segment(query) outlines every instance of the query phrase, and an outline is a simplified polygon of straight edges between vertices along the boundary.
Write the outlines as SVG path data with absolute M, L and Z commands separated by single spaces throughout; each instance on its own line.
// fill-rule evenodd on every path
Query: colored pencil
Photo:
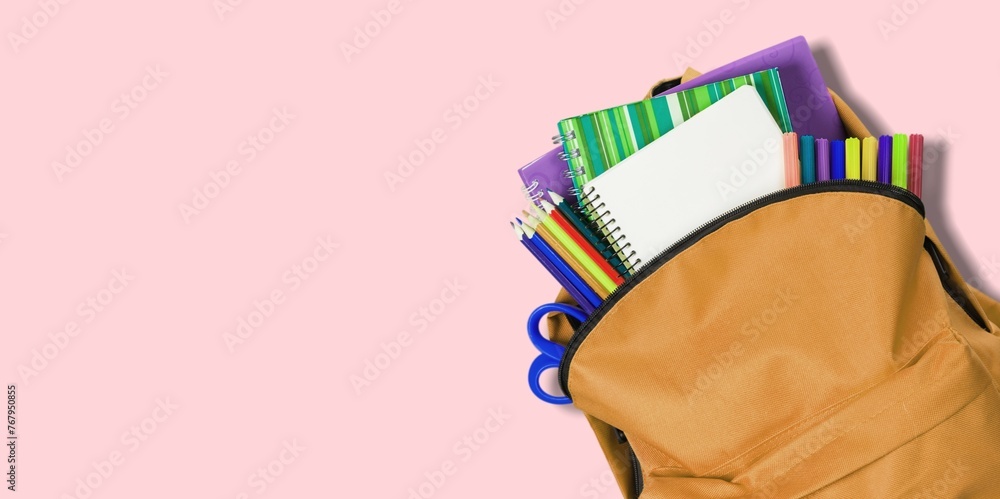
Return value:
M 516 236 L 520 241 L 529 251 L 546 269 L 572 297 L 577 304 L 588 314 L 593 312 L 596 308 L 595 304 L 591 302 L 568 276 L 567 271 L 571 273 L 571 269 L 564 266 L 561 268 L 547 258 L 541 251 L 527 236 L 523 228 L 511 222 L 513 228 Z M 597 295 L 592 295 L 596 299 Z
M 846 178 L 845 145 L 845 141 L 841 140 L 835 140 L 830 143 L 831 151 L 831 180 L 841 180 Z
M 877 181 L 877 150 L 878 142 L 876 138 L 868 136 L 862 142 L 862 170 L 861 179 L 868 181 Z
M 526 221 L 571 267 L 581 276 L 591 289 L 603 299 L 615 288 L 614 283 L 604 275 L 592 260 L 551 220 L 542 220 L 532 217 Z
M 568 202 L 560 195 L 552 191 L 548 191 L 549 198 L 552 199 L 560 213 L 573 225 L 580 234 L 587 238 L 594 247 L 606 260 L 609 265 L 615 269 L 620 276 L 625 276 L 629 275 L 628 269 L 621 261 L 617 254 L 600 235 L 598 235 L 594 226 L 585 222 L 583 216 Z
M 519 227 L 524 231 L 530 245 L 535 248 L 544 259 L 550 262 L 555 269 L 566 278 L 570 287 L 565 288 L 572 294 L 571 288 L 576 290 L 580 297 L 573 297 L 585 311 L 589 308 L 593 311 L 601 304 L 602 300 L 586 283 L 580 275 L 572 269 L 570 265 L 558 255 L 556 251 L 543 240 L 535 231 L 525 224 Z
M 923 165 L 924 137 L 920 134 L 914 134 L 910 136 L 909 163 L 909 178 L 908 180 L 909 190 L 919 197 L 922 197 L 922 175 Z
M 817 181 L 827 181 L 831 179 L 830 160 L 830 156 L 829 139 L 816 139 L 815 149 L 816 147 Z
M 848 179 L 861 180 L 861 165 L 860 142 L 858 138 L 847 138 L 845 141 L 845 166 L 846 178 Z
M 815 164 L 815 142 L 813 136 L 809 135 L 805 135 L 801 137 L 799 151 L 801 166 L 801 183 L 806 184 L 815 183 L 817 175 Z
M 602 272 L 605 275 L 613 282 L 616 288 L 624 282 L 624 281 L 617 271 L 610 266 L 604 257 L 593 244 L 577 231 L 574 225 L 559 212 L 553 204 L 543 199 L 541 202 L 542 207 L 545 211 L 582 250 L 595 262 Z
M 877 181 L 886 184 L 891 183 L 892 179 L 892 166 L 893 144 L 892 137 L 888 135 L 879 136 L 877 171 Z
M 892 139 L 893 145 L 892 178 L 892 184 L 902 188 L 908 188 L 908 136 L 905 134 L 895 134 Z
M 529 219 L 541 223 L 546 230 L 542 231 L 544 236 L 551 245 L 565 251 L 585 272 L 587 276 L 597 282 L 601 288 L 608 292 L 613 291 L 619 284 L 616 279 L 623 281 L 618 273 L 608 265 L 604 255 L 599 252 L 582 237 L 577 232 L 565 219 L 559 220 L 555 218 L 541 206 L 531 205 L 531 209 L 535 215 L 528 215 Z
M 786 187 L 792 187 L 800 185 L 801 181 L 801 172 L 798 160 L 798 140 L 796 132 L 791 132 L 783 134 L 783 145 Z

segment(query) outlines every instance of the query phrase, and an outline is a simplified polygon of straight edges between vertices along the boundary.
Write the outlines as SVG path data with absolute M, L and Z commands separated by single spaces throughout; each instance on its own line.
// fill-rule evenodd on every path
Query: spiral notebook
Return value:
M 785 183 L 782 131 L 758 93 L 749 85 L 737 89 L 683 124 L 583 186 L 583 201 L 617 239 L 623 258 L 636 270 L 701 225 L 740 205 L 783 188 Z
M 749 85 L 755 89 L 775 122 L 783 132 L 792 132 L 792 126 L 786 105 L 778 70 L 775 68 L 709 84 L 679 92 L 561 120 L 558 124 L 560 135 L 555 139 L 564 143 L 562 158 L 569 162 L 568 171 L 578 192 L 583 184 L 593 179 L 712 105 L 739 88 Z

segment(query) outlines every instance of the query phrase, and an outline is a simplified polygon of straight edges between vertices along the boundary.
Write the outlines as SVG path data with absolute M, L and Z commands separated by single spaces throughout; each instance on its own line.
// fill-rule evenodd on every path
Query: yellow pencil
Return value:
M 542 225 L 546 228 L 554 235 L 561 245 L 565 247 L 573 256 L 577 261 L 581 263 L 588 273 L 596 279 L 607 293 L 614 291 L 618 287 L 600 267 L 558 224 L 547 212 L 544 217 L 540 218 Z
M 529 219 L 525 220 L 525 224 L 536 232 L 536 236 L 543 238 L 549 245 L 591 289 L 596 294 L 603 300 L 609 293 L 605 288 L 563 244 L 558 239 L 543 223 L 534 217 L 530 217 Z
M 868 181 L 877 181 L 877 158 L 878 140 L 872 136 L 864 138 L 862 145 L 862 179 Z
M 860 141 L 856 138 L 847 138 L 845 142 L 845 158 L 846 178 L 850 179 L 861 180 L 861 175 Z

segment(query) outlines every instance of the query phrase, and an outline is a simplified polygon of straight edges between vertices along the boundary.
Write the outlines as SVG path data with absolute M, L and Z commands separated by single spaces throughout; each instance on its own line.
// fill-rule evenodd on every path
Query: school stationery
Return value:
M 797 148 L 798 144 L 797 134 L 794 132 L 790 132 L 783 135 L 783 153 L 785 173 L 785 187 L 792 187 L 801 184 L 801 169 L 799 164 Z
M 807 42 L 803 36 L 799 36 L 760 51 L 721 67 L 703 74 L 667 91 L 667 93 L 674 93 L 708 83 L 776 67 L 780 70 L 786 104 L 794 130 L 800 135 L 811 135 L 815 137 L 822 137 L 832 140 L 845 138 L 844 128 L 828 89 Z
M 586 283 L 589 288 L 603 300 L 609 293 L 607 289 L 598 279 L 595 275 L 594 263 L 590 262 L 591 269 L 583 263 L 584 257 L 581 257 L 579 248 L 570 249 L 565 241 L 556 236 L 549 227 L 533 216 L 527 216 L 524 223 L 536 231 L 536 235 L 546 242 L 551 249 Z
M 847 138 L 845 141 L 845 170 L 847 179 L 860 180 L 861 176 L 860 142 L 858 138 Z
M 878 152 L 877 177 L 877 181 L 883 183 L 891 183 L 892 161 L 893 146 L 892 137 L 888 135 L 883 135 L 879 137 Z
M 909 141 L 910 148 L 909 151 L 909 168 L 908 189 L 919 197 L 922 196 L 922 180 L 923 160 L 924 138 L 922 134 L 911 134 Z
M 892 145 L 893 153 L 892 160 L 892 184 L 904 188 L 908 188 L 908 136 L 905 134 L 895 134 L 892 138 Z
M 825 181 L 830 180 L 831 176 L 830 163 L 830 155 L 829 140 L 821 138 L 815 140 L 817 175 L 817 181 Z
M 543 199 L 541 202 L 542 208 L 548 216 L 559 228 L 564 233 L 594 262 L 599 270 L 600 281 L 605 282 L 603 278 L 605 277 L 611 282 L 612 290 L 623 283 L 623 280 L 616 270 L 614 270 L 606 260 L 606 257 L 599 252 L 556 208 L 554 205 Z
M 776 68 L 701 86 L 684 91 L 585 114 L 561 120 L 558 124 L 560 134 L 553 139 L 564 144 L 562 156 L 568 163 L 568 169 L 577 189 L 691 118 L 743 86 L 752 86 L 766 105 L 770 115 L 784 133 L 792 131 L 779 74 Z
M 586 207 L 602 222 L 620 243 L 622 259 L 637 268 L 699 225 L 741 204 L 782 188 L 785 181 L 781 147 L 783 134 L 759 95 L 750 85 L 734 91 L 668 134 L 653 142 L 615 167 L 584 185 L 582 198 Z
M 560 193 L 564 195 L 570 195 L 573 184 L 566 169 L 566 163 L 559 158 L 557 151 L 553 151 L 538 158 L 518 170 L 518 174 L 522 180 L 524 193 L 530 200 L 537 203 L 549 191 Z
M 607 260 L 608 263 L 622 276 L 628 275 L 630 271 L 620 260 L 612 249 L 603 238 L 599 236 L 599 229 L 586 221 L 583 215 L 577 211 L 576 207 L 559 195 L 552 191 L 548 191 L 548 197 L 555 203 L 557 208 L 564 217 L 572 223 L 577 232 L 584 236 Z
M 846 178 L 845 147 L 845 141 L 841 140 L 836 140 L 831 142 L 831 180 L 841 180 Z
M 512 222 L 511 225 L 514 229 L 515 235 L 520 241 L 538 261 L 560 284 L 563 288 L 567 290 L 576 302 L 587 311 L 592 312 L 601 301 L 596 295 L 592 296 L 593 300 L 585 293 L 590 289 L 582 290 L 578 284 L 584 284 L 569 277 L 574 273 L 560 260 L 553 261 L 539 249 L 535 242 L 530 241 L 524 229 L 532 230 L 530 228 L 519 226 Z
M 604 256 L 597 252 L 589 242 L 583 237 L 561 216 L 558 219 L 542 207 L 532 206 L 537 215 L 531 219 L 540 222 L 544 230 L 541 230 L 543 237 L 556 239 L 548 242 L 563 249 L 583 268 L 586 273 L 597 285 L 594 290 L 604 297 L 615 289 L 621 282 L 620 276 L 609 265 Z M 549 203 L 542 200 L 542 204 Z
M 801 183 L 806 184 L 812 183 L 816 181 L 815 152 L 815 142 L 813 136 L 809 135 L 801 136 L 799 151 L 801 160 Z
M 862 179 L 869 181 L 877 181 L 877 170 L 876 166 L 877 156 L 877 139 L 873 137 L 869 136 L 862 141 Z
M 531 364 L 528 373 L 528 381 L 530 389 L 537 397 L 543 401 L 559 405 L 572 403 L 571 399 L 565 395 L 557 396 L 547 393 L 541 386 L 540 380 L 543 372 L 550 369 L 558 368 L 566 349 L 563 345 L 554 342 L 542 335 L 540 328 L 540 321 L 550 313 L 563 313 L 581 322 L 585 322 L 589 315 L 579 308 L 560 303 L 550 303 L 539 306 L 530 314 L 527 325 L 527 331 L 531 342 L 540 353 Z
M 571 283 L 572 288 L 566 288 L 568 292 L 572 289 L 577 290 L 583 301 L 576 301 L 582 307 L 589 309 L 595 309 L 601 304 L 602 300 L 583 279 L 581 275 L 570 266 L 568 262 L 564 259 L 535 231 L 525 224 L 521 226 L 530 242 L 547 261 Z

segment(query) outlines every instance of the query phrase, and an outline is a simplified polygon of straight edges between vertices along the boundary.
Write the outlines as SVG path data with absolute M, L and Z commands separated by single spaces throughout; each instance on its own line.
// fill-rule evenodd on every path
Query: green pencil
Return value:
M 892 169 L 892 184 L 905 189 L 908 188 L 908 136 L 905 134 L 895 134 L 893 138 Z

